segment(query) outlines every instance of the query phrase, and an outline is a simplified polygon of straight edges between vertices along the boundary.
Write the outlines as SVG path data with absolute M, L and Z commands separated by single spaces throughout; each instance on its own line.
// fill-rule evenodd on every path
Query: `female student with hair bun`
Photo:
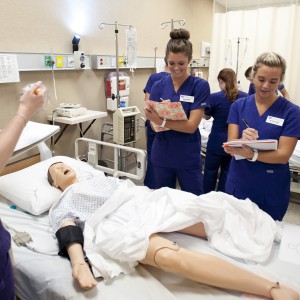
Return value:
M 182 190 L 186 191 L 199 195 L 203 193 L 201 147 L 201 139 L 198 127 L 202 118 L 210 96 L 210 89 L 207 81 L 189 74 L 189 65 L 192 59 L 193 47 L 191 42 L 189 41 L 190 35 L 188 31 L 184 29 L 173 29 L 170 34 L 171 39 L 168 42 L 165 53 L 165 58 L 171 75 L 159 81 L 154 83 L 150 93 L 150 100 L 158 102 L 168 100 L 181 103 L 188 120 L 167 120 L 160 117 L 154 109 L 149 108 L 145 109 L 146 118 L 161 127 L 171 129 L 157 132 L 152 146 L 151 161 L 153 167 L 154 181 L 157 189 L 164 186 L 175 188 L 177 179 Z

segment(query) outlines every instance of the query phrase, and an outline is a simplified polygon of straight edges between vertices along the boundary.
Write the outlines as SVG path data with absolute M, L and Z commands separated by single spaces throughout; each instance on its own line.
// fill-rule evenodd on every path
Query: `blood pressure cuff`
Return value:
M 84 241 L 82 229 L 77 226 L 70 225 L 61 228 L 56 232 L 56 236 L 58 241 L 59 246 L 59 250 L 58 255 L 65 257 L 69 259 L 69 256 L 66 247 L 72 243 L 80 243 L 83 249 Z

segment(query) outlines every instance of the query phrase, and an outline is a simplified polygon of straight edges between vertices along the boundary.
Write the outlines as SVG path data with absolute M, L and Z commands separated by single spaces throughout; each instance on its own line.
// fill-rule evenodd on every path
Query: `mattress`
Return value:
M 48 223 L 48 217 L 46 213 L 37 217 L 29 214 L 19 209 L 8 200 L 0 196 L 0 213 L 2 221 L 18 231 L 27 231 L 32 237 L 31 250 L 24 247 L 19 247 L 12 241 L 13 259 L 13 264 L 15 275 L 16 293 L 21 300 L 66 299 L 99 299 L 103 300 L 122 299 L 138 300 L 181 299 L 187 300 L 232 299 L 248 299 L 250 297 L 237 292 L 230 292 L 194 282 L 149 266 L 138 266 L 133 274 L 127 275 L 122 275 L 108 282 L 99 279 L 96 288 L 88 291 L 79 290 L 76 286 L 71 275 L 71 267 L 69 261 L 56 255 L 57 249 L 56 240 L 50 230 Z M 285 282 L 300 290 L 300 264 L 279 259 L 280 244 L 274 243 L 271 255 L 264 264 L 248 264 L 242 261 L 232 259 L 221 254 L 210 248 L 207 241 L 194 237 L 178 233 L 167 233 L 161 235 L 176 242 L 181 246 L 192 250 L 206 252 L 220 257 L 276 281 Z M 296 229 L 300 232 L 300 227 L 297 225 Z

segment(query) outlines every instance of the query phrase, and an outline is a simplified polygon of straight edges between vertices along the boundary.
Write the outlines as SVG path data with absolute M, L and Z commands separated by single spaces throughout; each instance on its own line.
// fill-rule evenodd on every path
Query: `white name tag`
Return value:
M 279 126 L 282 126 L 284 122 L 284 119 L 270 116 L 268 116 L 266 122 L 272 124 Z
M 194 103 L 194 96 L 180 95 L 180 101 L 185 102 Z

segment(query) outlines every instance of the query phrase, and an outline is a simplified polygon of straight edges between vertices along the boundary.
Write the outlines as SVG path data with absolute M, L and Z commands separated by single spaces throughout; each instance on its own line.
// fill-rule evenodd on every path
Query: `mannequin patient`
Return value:
M 48 180 L 51 185 L 63 191 L 61 197 L 52 207 L 49 214 L 51 224 L 58 240 L 59 248 L 59 254 L 70 259 L 72 266 L 72 275 L 81 289 L 92 289 L 97 283 L 92 272 L 93 265 L 91 265 L 85 254 L 83 233 L 84 225 L 88 219 L 97 209 L 101 211 L 103 205 L 109 203 L 111 195 L 126 181 L 117 178 L 107 177 L 102 174 L 84 182 L 79 182 L 74 171 L 68 166 L 62 162 L 57 162 L 48 168 Z M 225 289 L 233 290 L 266 297 L 269 299 L 284 300 L 290 299 L 295 300 L 300 298 L 294 290 L 256 275 L 215 256 L 197 252 L 182 248 L 175 243 L 160 236 L 155 232 L 150 232 L 148 247 L 138 261 L 138 263 L 150 265 L 161 269 L 167 272 L 171 272 L 197 282 Z M 207 235 L 203 223 L 199 223 L 177 231 L 204 239 Z M 117 205 L 111 215 L 120 214 L 121 207 Z M 115 259 L 122 260 L 121 258 L 115 257 Z

